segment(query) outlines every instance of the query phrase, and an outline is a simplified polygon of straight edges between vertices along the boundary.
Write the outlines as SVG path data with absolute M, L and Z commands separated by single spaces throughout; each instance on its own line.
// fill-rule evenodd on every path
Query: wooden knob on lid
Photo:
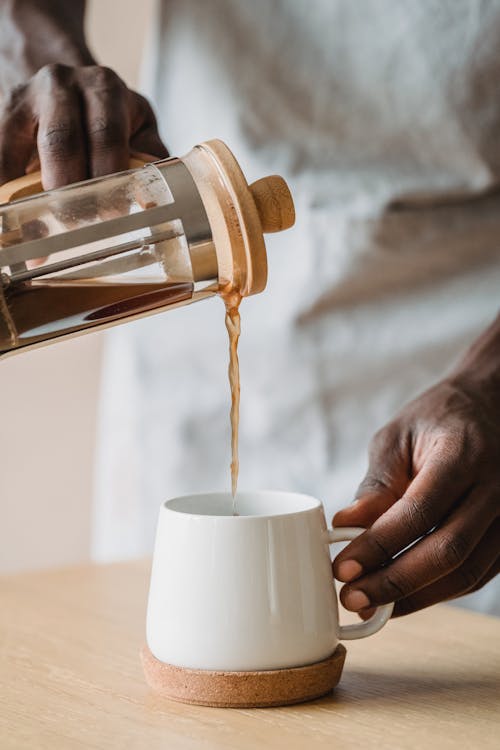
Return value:
M 219 290 L 225 294 L 236 291 L 243 297 L 259 293 L 265 289 L 267 280 L 267 256 L 263 233 L 276 232 L 287 229 L 294 224 L 295 214 L 292 197 L 286 183 L 281 177 L 274 175 L 260 179 L 249 186 L 237 161 L 227 145 L 216 139 L 198 145 L 182 159 L 193 177 L 205 208 L 212 232 L 217 259 Z
M 260 179 L 250 185 L 250 191 L 254 199 L 264 233 L 269 233 L 282 231 L 292 227 L 295 221 L 295 213 L 293 201 L 290 191 L 284 179 L 277 175 L 271 175 Z

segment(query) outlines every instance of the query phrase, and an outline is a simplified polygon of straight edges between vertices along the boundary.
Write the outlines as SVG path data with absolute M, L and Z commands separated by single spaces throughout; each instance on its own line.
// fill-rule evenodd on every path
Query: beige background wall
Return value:
M 0 364 L 0 572 L 77 563 L 88 559 L 94 451 L 102 337 L 95 334 L 4 360 Z M 143 45 L 152 14 L 154 0 L 119 0 L 92 0 L 88 5 L 87 26 L 90 45 L 100 62 L 114 68 L 130 86 L 136 86 Z

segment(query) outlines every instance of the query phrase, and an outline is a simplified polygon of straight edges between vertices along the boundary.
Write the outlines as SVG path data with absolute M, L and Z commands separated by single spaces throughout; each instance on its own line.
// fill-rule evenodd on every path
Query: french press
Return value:
M 186 156 L 147 163 L 133 158 L 130 170 L 43 193 L 39 175 L 27 175 L 0 187 L 0 357 L 213 296 L 237 292 L 243 297 L 263 291 L 267 278 L 267 261 L 263 233 L 285 230 L 294 224 L 294 206 L 288 187 L 280 176 L 268 176 L 249 186 L 234 156 L 222 141 L 213 140 L 194 147 Z

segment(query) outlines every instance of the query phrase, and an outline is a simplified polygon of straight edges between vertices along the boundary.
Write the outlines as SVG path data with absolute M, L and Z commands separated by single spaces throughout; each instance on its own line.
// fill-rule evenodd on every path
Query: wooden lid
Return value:
M 295 220 L 293 200 L 285 181 L 277 175 L 263 177 L 249 186 L 235 157 L 226 145 L 219 140 L 212 140 L 195 147 L 183 160 L 190 171 L 197 185 L 211 226 L 218 262 L 220 288 L 223 293 L 237 292 L 244 296 L 259 293 L 265 288 L 267 281 L 267 257 L 263 234 L 283 230 L 292 226 Z
M 264 291 L 267 281 L 267 257 L 263 234 L 289 229 L 294 224 L 295 216 L 293 201 L 287 185 L 281 176 L 273 175 L 264 177 L 249 185 L 235 157 L 226 145 L 220 140 L 211 140 L 196 147 L 182 160 L 193 176 L 205 207 L 212 231 L 218 264 L 220 293 L 227 294 L 234 292 L 246 296 Z M 43 191 L 40 172 L 34 172 L 9 182 L 0 188 L 0 202 L 6 203 L 33 195 Z M 128 168 L 138 168 L 155 158 L 142 154 L 133 154 Z

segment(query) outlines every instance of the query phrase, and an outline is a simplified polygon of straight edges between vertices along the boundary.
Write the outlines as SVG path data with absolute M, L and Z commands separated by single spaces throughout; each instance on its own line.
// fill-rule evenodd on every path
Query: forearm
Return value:
M 90 65 L 95 62 L 85 42 L 84 27 L 85 0 L 0 0 L 0 96 L 27 81 L 35 72 L 47 64 L 58 63 L 69 65 Z
M 472 345 L 450 375 L 450 380 L 466 390 L 471 386 L 480 390 L 487 399 L 489 404 L 498 406 L 500 402 L 500 313 L 493 322 Z

